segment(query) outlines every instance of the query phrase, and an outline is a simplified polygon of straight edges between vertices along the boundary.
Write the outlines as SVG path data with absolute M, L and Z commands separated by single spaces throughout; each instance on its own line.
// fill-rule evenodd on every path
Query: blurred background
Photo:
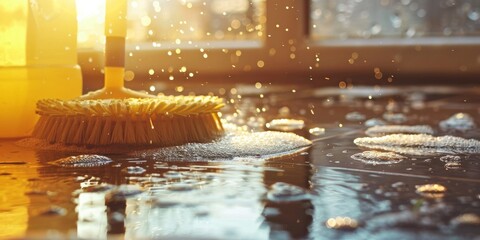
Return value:
M 297 1 L 292 0 L 129 0 L 128 16 L 127 79 L 129 87 L 155 92 L 162 91 L 164 84 L 175 85 L 177 90 L 185 89 L 185 85 L 210 82 L 227 84 L 246 83 L 274 84 L 279 83 L 324 85 L 346 87 L 356 84 L 374 85 L 424 83 L 428 84 L 475 83 L 480 72 L 480 2 L 473 0 L 342 0 L 338 1 L 324 0 Z M 103 33 L 105 1 L 89 0 L 77 0 L 79 62 L 82 67 L 86 90 L 101 86 L 104 38 Z

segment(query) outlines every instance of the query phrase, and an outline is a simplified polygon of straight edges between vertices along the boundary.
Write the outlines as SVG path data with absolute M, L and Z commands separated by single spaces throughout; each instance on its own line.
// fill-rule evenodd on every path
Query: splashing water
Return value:
M 452 130 L 462 131 L 462 132 L 476 128 L 476 125 L 473 118 L 469 115 L 465 113 L 456 113 L 449 118 L 440 122 L 439 125 L 441 129 L 445 131 Z
M 76 156 L 72 156 L 64 158 L 59 159 L 55 161 L 50 162 L 50 164 L 59 166 L 64 167 L 98 167 L 106 165 L 111 163 L 112 161 L 111 159 L 105 156 L 97 155 L 80 155 Z
M 374 126 L 367 129 L 365 133 L 369 136 L 381 136 L 390 134 L 401 133 L 412 133 L 433 134 L 434 132 L 433 130 L 430 126 L 426 125 L 416 125 L 412 126 L 404 125 L 387 125 L 385 126 Z
M 402 154 L 424 156 L 428 156 L 448 153 L 451 154 L 455 153 L 460 154 L 480 154 L 480 141 L 473 139 L 465 139 L 460 137 L 450 136 L 443 136 L 437 137 L 424 134 L 394 134 L 380 137 L 369 137 L 357 138 L 353 141 L 357 146 L 380 150 L 395 152 Z
M 403 156 L 392 152 L 369 151 L 368 151 L 364 151 L 364 152 L 353 154 L 351 157 L 352 159 L 363 162 L 367 164 L 377 165 L 384 164 L 395 164 L 400 162 L 406 159 L 407 158 Z
M 255 132 L 253 133 L 245 132 L 233 134 L 228 134 L 215 142 L 207 143 L 191 143 L 183 145 L 143 151 L 134 152 L 133 155 L 148 159 L 161 160 L 185 160 L 189 161 L 208 160 L 224 160 L 238 158 L 245 158 L 266 159 L 278 157 L 287 154 L 293 154 L 302 150 L 302 148 L 307 147 L 311 145 L 311 141 L 292 133 L 277 132 L 271 131 L 265 132 Z
M 303 120 L 291 119 L 275 119 L 266 124 L 266 127 L 273 130 L 288 131 L 303 129 L 305 125 Z

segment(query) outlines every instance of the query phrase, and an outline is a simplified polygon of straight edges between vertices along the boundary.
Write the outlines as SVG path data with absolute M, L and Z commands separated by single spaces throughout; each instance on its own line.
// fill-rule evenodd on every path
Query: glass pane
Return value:
M 322 39 L 347 39 L 370 38 L 403 38 L 449 36 L 480 36 L 480 1 L 476 0 L 311 0 L 311 23 L 310 27 L 313 38 Z
M 167 42 L 178 43 L 184 41 L 207 40 L 254 40 L 262 38 L 265 25 L 265 0 L 206 0 L 202 1 L 196 0 L 129 0 L 128 11 L 128 26 L 127 41 L 132 43 L 147 42 Z M 77 6 L 79 25 L 79 46 L 86 47 L 101 43 L 100 41 L 103 37 L 103 29 L 105 1 L 93 0 L 77 0 Z

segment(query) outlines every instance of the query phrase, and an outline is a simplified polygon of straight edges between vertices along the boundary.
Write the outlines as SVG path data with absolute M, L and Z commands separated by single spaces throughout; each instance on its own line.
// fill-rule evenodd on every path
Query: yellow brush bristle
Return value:
M 205 142 L 210 141 L 223 134 L 223 128 L 217 113 L 223 105 L 222 99 L 209 96 L 163 96 L 156 98 L 108 99 L 92 100 L 62 100 L 50 99 L 40 100 L 37 104 L 37 112 L 40 118 L 32 134 L 36 138 L 43 139 L 51 143 L 61 143 L 65 144 L 101 146 L 106 145 L 144 145 L 167 146 L 177 145 L 192 142 Z

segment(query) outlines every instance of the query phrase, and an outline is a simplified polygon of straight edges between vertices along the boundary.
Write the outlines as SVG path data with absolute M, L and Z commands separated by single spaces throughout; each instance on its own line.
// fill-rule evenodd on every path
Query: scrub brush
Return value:
M 218 116 L 218 111 L 224 105 L 222 99 L 212 96 L 154 96 L 124 88 L 124 67 L 127 0 L 107 0 L 105 28 L 106 41 L 105 58 L 105 86 L 101 89 L 84 95 L 72 100 L 44 99 L 37 102 L 37 113 L 40 117 L 32 134 L 34 138 L 43 139 L 50 143 L 57 143 L 90 146 L 121 145 L 145 145 L 166 146 L 177 145 L 192 142 L 205 142 L 210 141 L 222 135 L 224 131 L 222 124 Z

